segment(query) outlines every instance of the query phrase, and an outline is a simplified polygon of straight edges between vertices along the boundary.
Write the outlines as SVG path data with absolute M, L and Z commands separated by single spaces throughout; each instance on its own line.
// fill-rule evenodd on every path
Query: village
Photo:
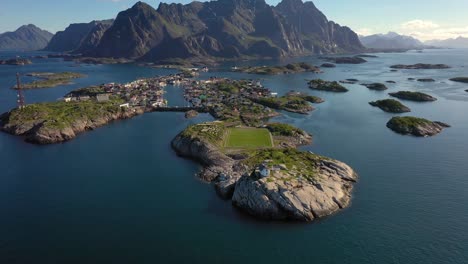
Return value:
M 133 107 L 156 108 L 167 107 L 168 103 L 164 98 L 164 89 L 167 85 L 171 85 L 184 87 L 191 84 L 193 82 L 192 77 L 197 76 L 198 72 L 196 69 L 190 69 L 179 73 L 166 76 L 160 76 L 152 78 L 139 79 L 125 84 L 115 83 L 109 83 L 98 86 L 90 87 L 76 90 L 71 92 L 61 99 L 66 102 L 82 102 L 86 101 L 107 102 L 114 99 L 118 99 L 121 102 L 120 107 L 133 108 Z

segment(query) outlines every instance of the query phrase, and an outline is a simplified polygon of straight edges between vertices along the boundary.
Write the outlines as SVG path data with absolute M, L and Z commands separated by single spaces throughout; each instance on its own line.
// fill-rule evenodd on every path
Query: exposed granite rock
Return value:
M 38 117 L 35 119 L 19 123 L 13 120 L 10 120 L 10 117 L 13 112 L 9 112 L 2 115 L 0 122 L 0 129 L 5 132 L 15 135 L 25 137 L 26 141 L 37 144 L 51 144 L 63 142 L 73 139 L 80 133 L 98 128 L 111 122 L 122 119 L 127 119 L 143 113 L 144 109 L 137 109 L 124 111 L 120 109 L 120 111 L 114 112 L 105 112 L 91 118 L 85 115 L 78 119 L 76 119 L 70 123 L 66 122 L 59 124 L 54 124 L 55 121 L 46 119 L 40 118 L 41 113 L 37 113 Z M 21 110 L 12 110 L 16 112 Z
M 408 135 L 408 134 L 416 136 L 421 137 L 433 136 L 439 134 L 445 128 L 450 127 L 449 125 L 438 121 L 433 122 L 422 118 L 411 117 L 407 116 L 408 117 L 394 117 L 387 123 L 387 127 L 399 134 Z
M 388 88 L 388 87 L 384 85 L 386 84 L 378 83 L 372 83 L 368 84 L 360 84 L 366 87 L 371 90 L 382 91 L 387 90 Z
M 424 64 L 420 63 L 418 64 L 410 65 L 406 65 L 400 64 L 391 66 L 392 69 L 446 69 L 451 68 L 450 66 L 443 64 Z
M 239 153 L 228 156 L 220 150 L 217 145 L 202 137 L 206 136 L 206 131 L 200 134 L 186 132 L 187 130 L 178 135 L 171 144 L 178 155 L 196 160 L 203 164 L 204 168 L 199 175 L 203 180 L 213 183 L 218 195 L 224 199 L 232 199 L 233 205 L 254 216 L 264 219 L 310 221 L 333 214 L 343 208 L 347 207 L 350 203 L 353 186 L 357 179 L 357 174 L 347 165 L 341 162 L 306 152 L 297 151 L 288 146 L 279 149 L 295 158 L 299 155 L 303 157 L 300 161 L 308 161 L 307 168 L 314 168 L 312 172 L 306 169 L 308 176 L 301 174 L 301 169 L 294 169 L 300 174 L 292 177 L 285 164 L 276 165 L 282 171 L 277 171 L 267 178 L 260 178 L 249 164 L 252 155 Z M 289 125 L 275 123 L 271 124 L 274 132 L 289 133 Z M 304 132 L 300 132 L 304 141 L 298 140 L 296 144 L 306 144 L 311 142 L 311 136 Z M 266 151 L 278 151 L 276 150 L 258 150 L 260 156 Z
M 259 179 L 253 175 L 245 175 L 240 178 L 236 185 L 232 200 L 233 204 L 243 210 L 250 214 L 263 219 L 284 220 L 310 221 L 330 215 L 349 205 L 351 200 L 351 192 L 353 188 L 353 184 L 357 179 L 356 173 L 347 165 L 338 161 L 325 158 L 318 160 L 316 167 L 317 182 L 299 178 L 287 181 L 268 178 Z
M 189 118 L 193 118 L 197 116 L 198 116 L 199 113 L 198 112 L 194 110 L 189 110 L 191 111 L 187 111 L 185 114 L 185 117 L 189 119 Z
M 426 102 L 435 101 L 438 99 L 428 94 L 427 94 L 419 92 L 403 91 L 398 91 L 400 92 L 393 93 L 389 93 L 389 95 L 400 99 L 413 101 L 422 102 Z

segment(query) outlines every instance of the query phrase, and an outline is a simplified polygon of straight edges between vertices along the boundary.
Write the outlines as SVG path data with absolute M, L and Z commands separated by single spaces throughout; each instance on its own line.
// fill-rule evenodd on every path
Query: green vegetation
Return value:
M 221 147 L 223 145 L 223 141 L 226 130 L 225 126 L 223 122 L 212 122 L 208 123 L 204 123 L 190 126 L 182 132 L 182 137 L 196 137 L 207 140 L 211 143 Z
M 91 86 L 89 87 L 81 88 L 73 91 L 66 95 L 65 97 L 75 97 L 86 96 L 95 97 L 96 95 L 106 93 L 104 87 L 98 86 Z
M 395 113 L 401 113 L 410 112 L 411 110 L 400 102 L 396 100 L 392 99 L 388 99 L 384 100 L 380 100 L 373 102 L 368 103 L 373 106 L 378 107 L 384 111 L 386 112 Z
M 270 165 L 285 165 L 288 170 L 288 175 L 290 175 L 292 179 L 302 177 L 308 180 L 315 180 L 317 164 L 323 157 L 308 152 L 304 152 L 291 148 L 284 149 L 268 149 L 256 150 L 249 153 L 249 157 L 241 162 L 251 168 L 252 168 L 268 160 Z
M 360 84 L 366 87 L 371 90 L 382 91 L 383 91 L 388 89 L 385 84 L 379 83 L 372 83 L 368 84 Z
M 48 88 L 55 87 L 61 85 L 66 85 L 70 84 L 72 79 L 84 77 L 84 75 L 78 73 L 66 72 L 60 73 L 32 73 L 27 75 L 38 78 L 40 79 L 35 81 L 31 83 L 24 84 L 22 88 L 25 89 L 33 89 Z M 17 89 L 16 85 L 14 88 Z
M 431 125 L 433 122 L 426 119 L 408 116 L 404 116 L 406 117 L 393 117 L 390 121 L 390 122 L 393 126 L 397 127 L 414 128 L 418 126 L 429 125 Z
M 44 127 L 57 128 L 63 128 L 71 126 L 75 121 L 82 120 L 92 120 L 111 114 L 119 113 L 123 109 L 120 109 L 118 101 L 112 101 L 100 103 L 94 101 L 78 102 L 60 102 L 42 103 L 28 105 L 22 109 L 16 109 L 11 112 L 9 119 L 9 123 L 13 125 L 17 124 L 20 125 L 30 123 L 44 123 Z
M 333 81 L 327 81 L 320 79 L 315 79 L 317 80 L 312 80 L 308 83 L 310 88 L 312 89 L 325 91 L 336 92 L 348 92 L 348 89 L 338 83 L 339 82 Z
M 438 100 L 436 98 L 424 93 L 418 92 L 404 91 L 400 91 L 396 93 L 389 93 L 389 95 L 400 99 L 407 100 L 422 102 L 429 101 L 434 101 Z
M 288 64 L 284 66 L 269 66 L 249 67 L 245 67 L 237 69 L 236 71 L 252 74 L 272 75 L 285 74 L 297 73 L 304 72 L 319 72 L 320 70 L 319 68 L 304 62 L 294 63 Z
M 225 146 L 231 148 L 264 148 L 273 147 L 273 145 L 270 133 L 267 129 L 251 128 L 230 128 L 227 135 L 226 142 Z
M 270 123 L 267 125 L 267 129 L 271 132 L 273 136 L 285 136 L 289 137 L 297 135 L 298 133 L 302 133 L 303 132 L 299 129 L 295 127 L 288 124 L 280 123 Z
M 260 104 L 274 109 L 290 111 L 291 112 L 306 113 L 313 110 L 313 107 L 308 102 L 323 102 L 322 99 L 314 96 L 302 95 L 287 95 L 280 97 L 266 97 L 255 99 L 253 100 Z

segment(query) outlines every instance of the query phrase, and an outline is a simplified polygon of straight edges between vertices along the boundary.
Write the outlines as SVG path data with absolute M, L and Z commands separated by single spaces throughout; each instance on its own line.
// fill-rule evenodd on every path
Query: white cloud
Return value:
M 431 21 L 425 20 L 421 20 L 415 19 L 417 20 L 413 20 L 405 22 L 401 25 L 401 28 L 405 30 L 426 30 L 435 29 L 440 27 L 439 25 Z
M 373 30 L 368 28 L 361 28 L 354 31 L 360 35 L 365 36 L 371 35 L 373 34 Z
M 412 36 L 423 41 L 435 39 L 441 39 L 456 38 L 460 36 L 468 37 L 468 26 L 452 26 L 440 25 L 432 21 L 426 20 L 421 20 L 417 19 L 402 23 L 398 31 L 402 34 Z

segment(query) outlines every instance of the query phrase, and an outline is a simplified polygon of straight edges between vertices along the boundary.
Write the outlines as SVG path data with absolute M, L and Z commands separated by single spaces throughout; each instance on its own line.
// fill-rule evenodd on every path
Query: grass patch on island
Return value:
M 255 148 L 269 148 L 273 147 L 272 138 L 270 133 L 267 129 L 253 128 L 229 128 L 225 141 L 225 147 L 232 148 L 246 148 L 250 149 Z

